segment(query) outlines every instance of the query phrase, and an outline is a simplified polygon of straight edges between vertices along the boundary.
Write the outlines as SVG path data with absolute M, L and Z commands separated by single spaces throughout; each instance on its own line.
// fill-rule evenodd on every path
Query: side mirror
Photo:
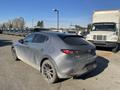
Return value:
M 119 32 L 117 30 L 116 35 L 119 35 Z
M 25 42 L 23 41 L 25 40 L 21 39 L 18 41 L 22 44 Z

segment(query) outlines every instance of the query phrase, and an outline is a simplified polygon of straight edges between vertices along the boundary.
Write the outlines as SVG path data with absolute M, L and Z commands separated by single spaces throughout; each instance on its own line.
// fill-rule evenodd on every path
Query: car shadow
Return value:
M 88 73 L 81 75 L 82 76 L 73 77 L 73 79 L 75 79 L 79 80 L 80 79 L 85 80 L 92 77 L 96 76 L 103 72 L 108 66 L 109 60 L 103 57 L 99 56 L 96 58 L 96 61 L 97 65 L 96 69 L 95 69 L 92 71 Z M 58 80 L 57 84 L 58 83 L 60 83 L 64 81 L 69 80 L 69 78 L 65 78 L 67 79 L 62 79 Z
M 10 40 L 0 40 L 0 47 L 7 46 L 11 45 L 12 43 L 12 41 Z
M 115 48 L 105 47 L 98 47 L 97 45 L 96 50 L 107 51 L 115 53 L 118 53 L 120 50 L 120 46 L 119 48 L 116 52 Z
M 83 80 L 96 76 L 104 71 L 108 66 L 109 60 L 108 60 L 105 58 L 100 56 L 99 55 L 96 59 L 97 66 L 95 70 L 94 68 L 94 70 L 90 72 L 77 77 L 77 78 L 74 79 L 82 79 Z
M 112 48 L 104 47 L 96 47 L 96 50 L 108 51 L 112 52 Z

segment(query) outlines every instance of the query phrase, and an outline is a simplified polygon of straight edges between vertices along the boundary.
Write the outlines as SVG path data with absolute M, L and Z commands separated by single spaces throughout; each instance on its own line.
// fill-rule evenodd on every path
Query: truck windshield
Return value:
M 95 31 L 116 31 L 116 27 L 115 24 L 94 24 L 92 30 Z

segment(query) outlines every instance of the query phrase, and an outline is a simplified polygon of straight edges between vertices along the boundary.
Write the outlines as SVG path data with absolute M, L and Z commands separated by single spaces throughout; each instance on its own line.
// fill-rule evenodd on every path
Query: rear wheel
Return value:
M 12 56 L 15 62 L 16 61 L 20 61 L 20 58 L 19 60 L 16 54 L 16 52 L 14 48 L 11 48 Z
M 55 67 L 54 66 L 51 62 L 50 60 L 45 60 L 42 65 L 42 74 L 47 82 L 50 83 L 55 83 L 58 79 L 58 78 Z

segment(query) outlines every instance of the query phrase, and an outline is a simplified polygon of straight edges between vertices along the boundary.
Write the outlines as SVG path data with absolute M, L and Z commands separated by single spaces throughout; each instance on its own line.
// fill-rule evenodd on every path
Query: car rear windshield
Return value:
M 88 42 L 84 40 L 84 38 L 80 36 L 64 36 L 66 37 L 61 37 L 62 40 L 66 43 L 70 45 L 88 45 Z

